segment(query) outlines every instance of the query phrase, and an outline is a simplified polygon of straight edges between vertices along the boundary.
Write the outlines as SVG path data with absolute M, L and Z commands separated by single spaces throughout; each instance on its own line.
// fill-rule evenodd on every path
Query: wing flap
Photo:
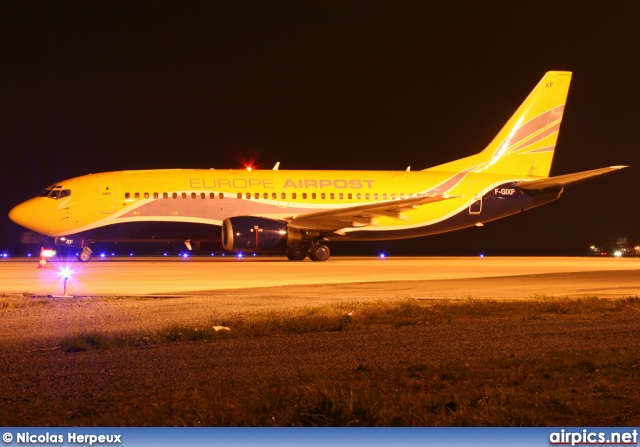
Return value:
M 376 225 L 374 219 L 378 217 L 390 217 L 402 220 L 406 220 L 402 213 L 422 205 L 458 197 L 454 196 L 439 195 L 432 196 L 417 197 L 373 203 L 343 208 L 333 209 L 297 215 L 287 220 L 290 226 L 301 229 L 314 230 L 326 230 L 333 231 L 342 229 Z
M 551 177 L 529 181 L 521 181 L 516 184 L 517 187 L 524 190 L 540 190 L 553 187 L 564 186 L 568 184 L 588 179 L 600 175 L 616 171 L 628 167 L 626 166 L 612 166 L 603 168 Z

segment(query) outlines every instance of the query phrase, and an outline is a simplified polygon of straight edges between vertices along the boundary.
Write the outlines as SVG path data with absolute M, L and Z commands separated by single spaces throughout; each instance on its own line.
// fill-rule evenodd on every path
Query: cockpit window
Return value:
M 57 199 L 69 196 L 71 195 L 71 190 L 67 189 L 51 189 L 50 188 L 43 190 L 39 195 L 38 193 L 38 197 L 46 197 L 54 199 Z

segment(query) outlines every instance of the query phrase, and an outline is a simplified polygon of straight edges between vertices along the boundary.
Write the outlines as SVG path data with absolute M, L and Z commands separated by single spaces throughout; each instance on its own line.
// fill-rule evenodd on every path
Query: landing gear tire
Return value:
M 86 262 L 90 261 L 92 255 L 92 251 L 88 248 L 84 247 L 82 250 L 78 255 L 77 257 L 80 262 Z
M 286 254 L 287 258 L 292 261 L 302 261 L 306 258 L 308 250 L 305 246 L 299 244 L 291 247 Z
M 329 247 L 323 244 L 319 244 L 312 247 L 309 254 L 311 260 L 316 261 L 326 261 L 330 256 L 330 252 Z

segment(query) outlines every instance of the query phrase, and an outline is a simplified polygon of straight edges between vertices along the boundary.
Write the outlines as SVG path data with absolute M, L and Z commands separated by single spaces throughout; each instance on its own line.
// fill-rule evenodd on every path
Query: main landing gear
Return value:
M 301 261 L 305 259 L 307 255 L 314 261 L 326 261 L 330 256 L 330 251 L 328 246 L 322 243 L 316 243 L 310 246 L 302 244 L 296 244 L 289 249 L 286 254 L 287 258 L 292 261 Z

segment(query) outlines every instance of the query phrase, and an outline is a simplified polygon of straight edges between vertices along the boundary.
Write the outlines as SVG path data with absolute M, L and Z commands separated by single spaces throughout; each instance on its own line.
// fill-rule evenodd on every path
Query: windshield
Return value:
M 67 189 L 59 189 L 62 187 L 54 187 L 52 188 L 48 188 L 39 193 L 37 197 L 48 197 L 53 199 L 57 199 L 65 197 L 71 195 L 71 190 Z

